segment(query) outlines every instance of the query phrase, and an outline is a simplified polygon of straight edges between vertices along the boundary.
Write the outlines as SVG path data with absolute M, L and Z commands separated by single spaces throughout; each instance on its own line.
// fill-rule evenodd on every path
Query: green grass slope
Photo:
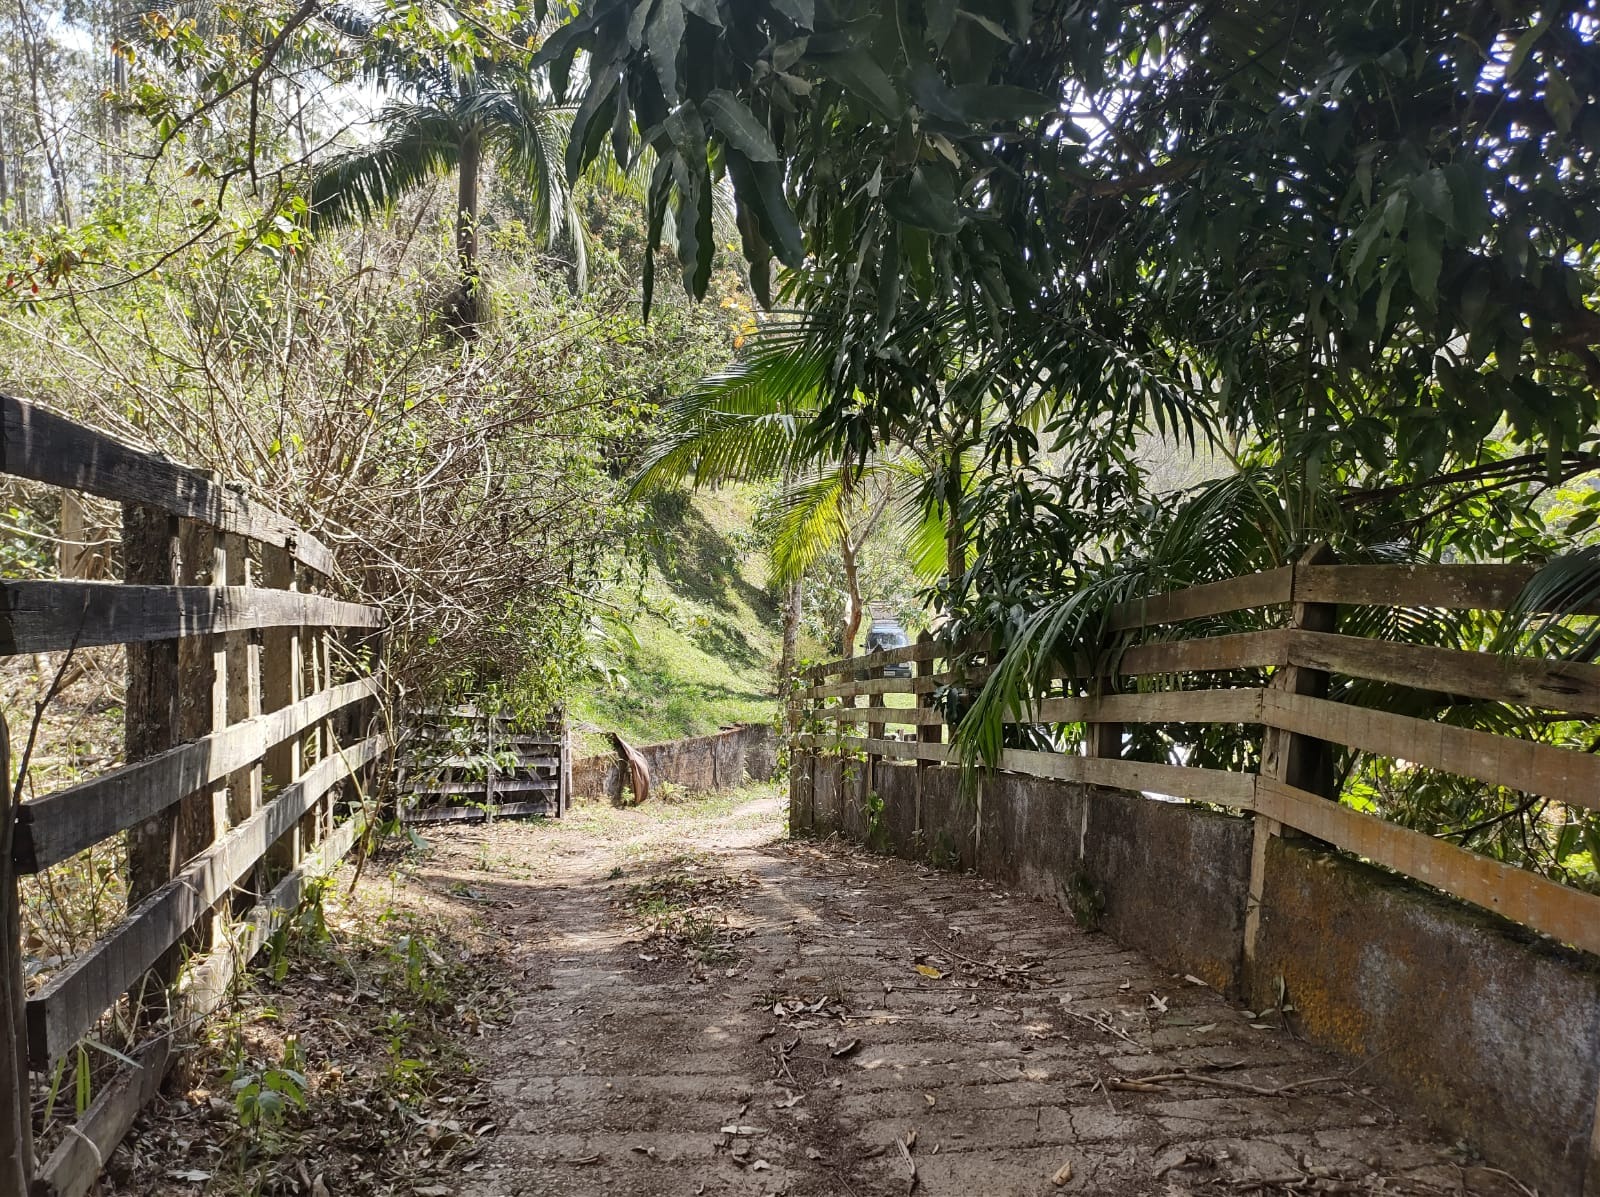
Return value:
M 580 753 L 612 751 L 607 734 L 616 730 L 631 742 L 642 744 L 712 733 L 725 723 L 770 721 L 775 715 L 774 674 L 781 638 L 781 615 L 764 585 L 764 556 L 747 538 L 753 515 L 754 493 L 735 487 L 689 495 L 663 495 L 651 505 L 655 541 L 648 580 L 641 595 L 627 594 L 625 615 L 637 643 L 621 643 L 611 655 L 611 677 L 593 677 L 569 703 L 569 716 L 578 734 L 575 750 Z

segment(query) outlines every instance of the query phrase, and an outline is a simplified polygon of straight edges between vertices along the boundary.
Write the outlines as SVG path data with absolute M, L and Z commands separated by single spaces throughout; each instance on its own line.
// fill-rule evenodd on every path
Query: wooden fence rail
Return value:
M 310 880 L 337 865 L 367 825 L 370 788 L 390 746 L 380 722 L 382 612 L 327 595 L 336 566 L 333 555 L 316 537 L 215 479 L 18 400 L 0 394 L 0 473 L 123 503 L 122 581 L 28 580 L 0 582 L 0 655 L 73 653 L 101 646 L 127 646 L 124 765 L 23 802 L 32 782 L 19 777 L 16 745 L 5 768 L 4 851 L 0 863 L 4 943 L 0 958 L 11 1026 L 0 1083 L 0 1188 L 41 1197 L 78 1197 L 167 1075 L 188 1023 L 221 1004 L 232 978 L 300 902 Z M 108 932 L 25 995 L 18 913 L 21 881 L 118 835 L 127 837 L 127 912 Z M 42 1163 L 35 1155 L 42 1127 L 33 1103 L 46 1074 L 114 1012 L 140 1029 L 123 1067 L 100 1085 L 90 1104 Z
M 1358 566 L 1329 563 L 1324 552 L 1272 571 L 1205 584 L 1123 605 L 1111 612 L 1110 628 L 1144 638 L 1122 650 L 1114 678 L 1096 694 L 1041 694 L 1006 722 L 1053 728 L 1058 737 L 1082 728 L 1060 753 L 1006 748 L 996 766 L 1002 770 L 1223 805 L 1256 814 L 1257 866 L 1265 859 L 1261 841 L 1290 827 L 1586 951 L 1600 954 L 1600 897 L 1401 826 L 1335 800 L 1331 746 L 1600 811 L 1600 755 L 1329 698 L 1330 678 L 1379 682 L 1405 692 L 1542 709 L 1581 721 L 1600 717 L 1600 666 L 1581 662 L 1452 649 L 1366 638 L 1335 631 L 1340 606 L 1506 611 L 1535 571 L 1525 566 Z M 974 689 L 996 666 L 986 644 L 950 646 L 927 639 L 907 648 L 820 664 L 802 674 L 800 749 L 815 753 L 844 752 L 864 757 L 868 774 L 879 759 L 956 764 L 938 694 L 956 680 Z M 1124 757 L 1122 729 L 1139 724 L 1235 724 L 1239 736 L 1260 749 L 1260 767 L 1252 774 Z M 1210 635 L 1185 629 L 1184 621 L 1259 611 L 1258 629 Z M 884 666 L 915 661 L 923 675 L 912 679 L 881 678 Z M 915 728 L 915 741 L 885 738 L 886 725 Z M 1062 670 L 1049 680 L 1077 684 L 1083 673 Z M 1246 960 L 1253 956 L 1252 927 L 1247 926 Z M 890 696 L 912 696 L 906 705 L 892 705 Z M 1120 679 L 1143 679 L 1136 691 Z M 854 705 L 865 694 L 874 705 Z

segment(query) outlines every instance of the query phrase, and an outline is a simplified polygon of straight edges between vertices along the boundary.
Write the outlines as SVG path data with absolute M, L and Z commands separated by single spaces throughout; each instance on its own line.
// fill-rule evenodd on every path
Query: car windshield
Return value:
M 869 631 L 867 638 L 869 650 L 876 651 L 901 647 L 905 647 L 909 642 L 905 633 L 897 628 L 874 628 Z

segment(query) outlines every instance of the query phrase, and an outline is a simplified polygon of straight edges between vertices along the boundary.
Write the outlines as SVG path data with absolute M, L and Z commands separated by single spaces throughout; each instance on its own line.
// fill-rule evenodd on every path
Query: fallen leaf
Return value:
M 199 1170 L 170 1170 L 168 1174 L 172 1179 L 193 1183 L 201 1183 L 211 1179 L 212 1173 Z
M 843 1058 L 852 1054 L 860 1048 L 862 1042 L 858 1039 L 853 1039 L 848 1043 L 832 1051 L 831 1055 L 835 1058 Z
M 652 1146 L 642 1145 L 632 1145 L 631 1151 L 643 1154 L 653 1159 L 656 1158 L 656 1151 Z
M 936 1099 L 934 1095 L 930 1093 L 924 1093 L 925 1100 L 930 1107 L 936 1105 Z
M 924 964 L 917 964 L 916 971 L 926 977 L 933 979 L 941 979 L 946 975 L 940 970 L 932 966 Z
M 731 1135 L 746 1136 L 761 1135 L 767 1133 L 767 1129 L 757 1126 L 742 1124 L 730 1124 L 721 1127 L 721 1133 Z
M 1055 1173 L 1052 1177 L 1052 1182 L 1055 1186 L 1060 1187 L 1064 1186 L 1072 1179 L 1073 1171 L 1070 1161 L 1063 1164 Z
M 762 1171 L 771 1170 L 771 1165 L 764 1159 L 757 1159 L 750 1165 L 751 1171 Z
M 1204 987 L 1209 987 L 1208 983 L 1200 978 L 1191 974 L 1185 974 L 1183 979 L 1194 985 Z
M 1149 1005 L 1152 1012 L 1159 1013 L 1164 1013 L 1168 1012 L 1168 1001 L 1154 993 L 1149 993 Z
M 1209 1032 L 1216 1029 L 1218 1024 L 1214 1023 L 1208 1023 L 1203 1025 L 1192 1028 L 1190 1033 L 1195 1034 L 1200 1034 Z
M 824 1157 L 823 1152 L 813 1147 L 809 1147 L 805 1149 L 808 1158 L 814 1161 L 821 1161 Z

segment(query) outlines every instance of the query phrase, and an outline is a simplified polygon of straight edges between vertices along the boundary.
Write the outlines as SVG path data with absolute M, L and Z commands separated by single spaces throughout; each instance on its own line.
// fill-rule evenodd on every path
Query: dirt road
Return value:
M 511 1010 L 479 1044 L 499 1127 L 444 1189 L 461 1197 L 567 1194 L 1152 1194 L 1197 1192 L 1518 1193 L 1517 1186 L 1396 1115 L 1348 1064 L 1320 1055 L 1285 1032 L 1282 1015 L 1243 1012 L 1203 986 L 1167 973 L 1042 903 L 1001 893 L 975 878 L 934 871 L 836 844 L 789 843 L 782 838 L 782 801 L 771 790 L 737 804 L 651 812 L 580 811 L 566 826 L 508 824 L 440 832 L 413 882 L 441 898 L 469 893 L 509 940 Z

